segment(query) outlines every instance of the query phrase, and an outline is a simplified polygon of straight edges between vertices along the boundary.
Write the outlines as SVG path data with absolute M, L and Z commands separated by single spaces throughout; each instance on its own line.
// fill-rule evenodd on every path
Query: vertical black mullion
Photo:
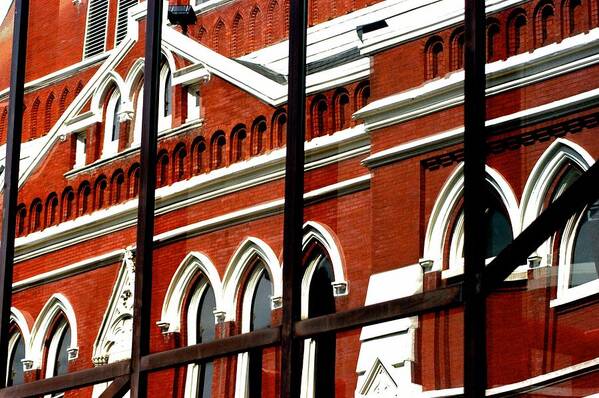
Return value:
M 141 168 L 137 231 L 134 309 L 131 367 L 131 398 L 145 397 L 147 393 L 147 374 L 141 371 L 141 357 L 149 353 L 149 343 L 151 326 L 150 317 L 151 313 L 152 265 L 154 224 L 157 137 L 159 104 L 159 83 L 161 55 L 162 0 L 147 0 L 147 12 L 145 54 L 143 111 L 142 118 Z
M 16 209 L 18 193 L 19 167 L 22 127 L 23 105 L 25 72 L 29 6 L 29 0 L 16 0 L 12 49 L 8 127 L 5 165 L 2 232 L 0 250 L 0 300 L 0 388 L 6 387 L 6 382 L 10 317 L 11 307 L 14 251 L 16 220 Z
M 485 2 L 481 0 L 465 0 L 465 58 L 464 151 L 465 155 L 464 176 L 464 223 L 465 227 L 464 260 L 465 301 L 464 310 L 464 397 L 479 398 L 485 396 L 486 382 L 486 306 L 481 284 L 485 263 L 485 222 L 484 217 L 486 192 L 485 185 L 485 64 Z
M 293 336 L 294 322 L 300 318 L 300 285 L 302 265 L 302 236 L 303 214 L 305 115 L 306 87 L 306 38 L 307 16 L 307 0 L 291 0 L 289 15 L 289 53 L 288 118 L 285 187 L 283 263 L 283 306 L 281 340 L 281 397 L 299 397 L 300 392 L 302 353 L 300 341 Z

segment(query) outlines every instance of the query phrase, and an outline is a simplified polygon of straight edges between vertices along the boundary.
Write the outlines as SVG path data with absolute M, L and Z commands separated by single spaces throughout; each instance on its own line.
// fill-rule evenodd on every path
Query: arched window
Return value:
M 140 145 L 141 141 L 142 133 L 143 106 L 143 99 L 144 87 L 142 84 L 135 98 L 135 111 L 134 118 L 133 133 L 132 146 Z
M 44 133 L 50 132 L 49 131 L 52 126 L 52 123 L 54 114 L 53 113 L 55 96 L 53 92 L 51 92 L 48 97 L 46 101 L 44 120 Z
M 78 191 L 78 206 L 80 214 L 86 214 L 90 209 L 90 205 L 89 201 L 91 194 L 91 189 L 88 182 L 84 180 L 81 184 Z
M 324 398 L 335 397 L 335 371 L 336 349 L 336 337 L 333 333 L 321 335 L 315 339 L 307 340 L 304 347 L 304 355 L 309 356 L 303 361 L 309 365 L 304 370 L 308 372 L 307 378 L 309 381 L 302 386 L 306 394 L 301 395 L 317 398 Z M 335 312 L 335 301 L 332 286 L 334 278 L 332 265 L 330 259 L 319 250 L 315 250 L 307 267 L 307 274 L 304 278 L 308 277 L 308 318 L 330 314 Z
M 453 71 L 458 70 L 463 68 L 464 64 L 464 32 L 463 28 L 459 28 L 452 34 L 451 41 L 451 70 Z
M 116 89 L 112 94 L 107 104 L 106 111 L 103 147 L 102 157 L 106 157 L 118 153 L 118 146 L 120 131 L 120 116 L 119 116 L 121 104 L 121 97 L 119 92 Z
M 555 27 L 554 26 L 555 12 L 552 2 L 546 1 L 539 4 L 535 11 L 535 47 L 544 45 L 550 42 L 553 36 Z
M 24 383 L 24 371 L 22 361 L 25 357 L 25 340 L 20 332 L 15 326 L 15 330 L 9 339 L 8 352 L 7 378 L 6 385 L 7 387 Z
M 243 315 L 242 324 L 242 333 L 263 329 L 271 326 L 271 307 L 273 292 L 273 286 L 270 276 L 262 262 L 258 262 L 254 270 L 250 275 L 246 284 L 243 298 L 242 311 Z M 258 398 L 262 396 L 263 374 L 263 349 L 259 349 L 248 352 L 247 361 L 240 366 L 246 366 L 243 372 L 246 376 L 244 392 L 245 390 L 248 398 Z
M 245 47 L 244 38 L 244 20 L 241 14 L 237 13 L 233 20 L 231 40 L 231 55 L 234 57 L 238 57 L 243 54 L 243 50 L 241 50 Z
M 496 256 L 513 241 L 513 231 L 511 222 L 505 208 L 498 198 L 493 193 L 487 192 L 487 206 L 484 213 L 485 233 L 486 240 L 485 255 L 487 262 Z M 453 226 L 451 233 L 451 239 L 449 249 L 449 268 L 460 272 L 463 268 L 464 248 L 464 219 L 463 210 L 460 210 L 459 214 Z
M 95 193 L 95 209 L 99 209 L 103 208 L 106 204 L 106 196 L 107 182 L 106 177 L 102 175 L 96 181 L 94 189 Z
M 68 187 L 63 191 L 62 198 L 62 208 L 61 213 L 62 217 L 62 221 L 68 220 L 73 217 L 73 209 L 75 196 L 72 187 Z
M 128 178 L 128 198 L 135 198 L 139 192 L 140 176 L 140 166 L 137 162 L 129 169 Z
M 348 92 L 344 89 L 338 89 L 334 96 L 333 103 L 333 113 L 334 127 L 335 131 L 340 131 L 348 127 L 349 127 L 351 115 L 349 109 L 349 103 L 350 101 Z
M 284 109 L 280 109 L 275 113 L 273 117 L 271 133 L 273 136 L 272 143 L 272 147 L 280 147 L 284 145 L 286 141 L 286 135 L 287 117 L 286 113 Z
M 216 307 L 215 295 L 212 286 L 208 283 L 206 279 L 202 278 L 197 284 L 193 292 L 189 303 L 187 317 L 188 339 L 189 345 L 193 344 L 206 343 L 214 340 L 215 336 L 215 318 L 214 311 Z M 194 365 L 191 369 L 191 376 L 197 381 L 194 383 L 190 383 L 192 390 L 190 396 L 201 398 L 211 398 L 212 392 L 212 382 L 214 371 L 214 365 L 211 360 L 202 364 Z
M 192 154 L 191 158 L 192 166 L 192 170 L 193 174 L 198 174 L 203 172 L 206 168 L 206 145 L 203 137 L 197 137 L 192 144 Z
M 261 154 L 266 150 L 268 146 L 267 137 L 267 128 L 266 119 L 261 116 L 254 121 L 252 128 L 252 154 Z
M 179 143 L 175 148 L 173 155 L 173 181 L 180 181 L 186 178 L 185 168 L 187 153 L 186 147 L 184 143 Z
M 211 163 L 214 168 L 218 168 L 224 166 L 225 160 L 225 152 L 226 140 L 224 132 L 218 130 L 213 136 L 211 140 Z
M 26 218 L 27 212 L 25 204 L 19 204 L 16 211 L 16 235 L 19 236 L 23 236 L 25 232 L 26 228 Z
M 62 317 L 56 321 L 56 325 L 48 337 L 46 343 L 46 353 L 45 374 L 47 378 L 63 375 L 68 373 L 68 362 L 69 358 L 68 354 L 68 350 L 71 344 L 71 329 L 66 319 Z M 51 396 L 54 397 L 62 397 L 64 393 L 56 393 Z
M 46 205 L 45 226 L 48 227 L 54 225 L 58 222 L 58 208 L 59 204 L 58 197 L 55 193 L 51 193 L 48 197 L 46 201 Z
M 42 203 L 40 199 L 35 199 L 32 204 L 30 210 L 30 232 L 36 231 L 41 228 L 41 223 L 42 217 L 43 207 Z
M 425 76 L 426 79 L 432 79 L 440 76 L 444 73 L 442 73 L 444 65 L 444 46 L 443 41 L 440 37 L 436 36 L 429 40 L 425 48 L 426 65 Z
M 498 50 L 500 29 L 499 24 L 496 20 L 491 20 L 487 22 L 487 60 L 488 62 L 496 60 L 498 57 Z
M 118 170 L 114 172 L 111 181 L 111 203 L 115 204 L 120 202 L 123 198 L 124 174 L 122 170 L 118 169 Z
M 164 150 L 158 154 L 157 159 L 157 181 L 156 186 L 160 187 L 168 185 L 168 171 L 169 157 L 167 152 Z
M 573 241 L 569 283 L 570 288 L 575 287 L 594 280 L 599 279 L 599 248 L 597 243 L 599 242 L 599 201 L 596 201 L 583 212 L 578 221 L 575 237 Z
M 510 56 L 523 52 L 527 50 L 527 18 L 523 10 L 517 10 L 511 16 L 508 23 L 509 28 L 508 37 L 508 47 Z
M 359 84 L 356 88 L 354 94 L 354 111 L 357 111 L 367 105 L 370 95 L 370 85 L 369 81 L 364 81 Z
M 237 125 L 233 130 L 231 134 L 230 159 L 231 163 L 239 161 L 243 159 L 245 154 L 245 141 L 247 136 L 246 129 L 244 125 Z
M 173 97 L 172 74 L 167 64 L 166 64 L 161 68 L 160 79 L 160 97 L 159 104 L 160 114 L 158 125 L 159 130 L 166 130 L 172 128 Z
M 328 106 L 326 98 L 322 95 L 318 95 L 312 102 L 311 112 L 312 124 L 312 131 L 311 138 L 319 137 L 327 133 L 327 128 L 326 121 L 328 113 Z
M 585 14 L 586 3 L 582 0 L 566 0 L 564 3 L 563 13 L 564 17 L 564 25 L 568 28 L 567 34 L 572 35 L 579 33 L 586 30 L 586 12 Z

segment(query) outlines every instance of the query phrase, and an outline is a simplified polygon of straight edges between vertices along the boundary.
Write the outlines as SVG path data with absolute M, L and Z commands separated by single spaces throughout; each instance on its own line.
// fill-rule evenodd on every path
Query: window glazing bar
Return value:
M 9 328 L 12 297 L 12 289 L 16 219 L 16 209 L 19 187 L 19 167 L 23 117 L 24 89 L 29 9 L 29 0 L 16 0 L 15 7 L 11 67 L 8 124 L 4 178 L 3 214 L 0 251 L 0 388 L 5 387 L 8 361 L 4 358 L 8 358 Z
M 147 11 L 144 78 L 144 89 L 142 121 L 140 188 L 138 207 L 138 216 L 136 249 L 136 261 L 131 364 L 131 398 L 145 397 L 147 393 L 147 374 L 141 370 L 141 358 L 149 353 L 150 348 L 151 314 L 152 267 L 155 201 L 157 136 L 160 92 L 159 84 L 161 57 L 161 36 L 163 4 L 162 0 L 146 0 Z
M 305 112 L 306 90 L 306 40 L 307 18 L 307 0 L 291 0 L 289 11 L 289 63 L 288 86 L 288 117 L 285 186 L 285 199 L 283 237 L 283 298 L 281 340 L 281 372 L 280 397 L 299 397 L 301 381 L 302 356 L 301 341 L 293 337 L 294 322 L 299 320 L 301 295 L 300 284 L 302 269 L 302 244 L 304 172 Z
M 485 223 L 484 218 L 486 192 L 485 185 L 485 116 L 486 104 L 485 99 L 485 0 L 465 0 L 465 43 L 464 124 L 464 226 L 465 230 L 464 245 L 464 394 L 465 398 L 479 398 L 485 396 L 486 384 L 486 306 L 481 283 L 485 265 L 484 240 Z

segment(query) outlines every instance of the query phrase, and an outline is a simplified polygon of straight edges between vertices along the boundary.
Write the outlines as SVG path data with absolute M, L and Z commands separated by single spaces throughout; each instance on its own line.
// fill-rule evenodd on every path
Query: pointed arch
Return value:
M 208 281 L 214 291 L 216 303 L 215 315 L 219 316 L 224 313 L 223 293 L 223 289 L 219 274 L 211 260 L 207 256 L 200 252 L 190 252 L 183 260 L 175 272 L 167 289 L 161 312 L 161 320 L 157 323 L 164 333 L 179 332 L 181 328 L 181 321 L 184 309 L 184 304 L 186 296 L 192 286 L 199 276 L 204 276 Z
M 453 213 L 463 194 L 464 182 L 463 163 L 460 163 L 448 178 L 437 197 L 429 218 L 425 238 L 423 254 L 423 258 L 433 262 L 432 270 L 442 270 L 443 252 L 446 234 L 450 228 Z M 515 237 L 520 231 L 519 208 L 517 199 L 512 188 L 502 175 L 493 168 L 486 166 L 486 182 L 506 211 Z
M 47 338 L 56 319 L 62 314 L 66 319 L 71 330 L 71 338 L 70 345 L 68 349 L 70 359 L 76 358 L 78 353 L 77 326 L 77 322 L 75 312 L 72 306 L 68 300 L 64 295 L 58 293 L 51 296 L 38 315 L 34 324 L 31 330 L 31 335 L 30 356 L 25 359 L 32 361 L 32 368 L 37 369 L 41 368 L 44 350 L 44 345 Z
M 577 144 L 569 140 L 562 138 L 558 138 L 549 146 L 536 162 L 527 180 L 522 194 L 520 223 L 521 221 L 522 228 L 526 228 L 531 222 L 535 220 L 542 211 L 545 199 L 553 182 L 562 168 L 570 163 L 584 172 L 593 165 L 595 161 L 591 155 L 583 148 Z
M 53 116 L 54 118 L 53 112 L 55 96 L 53 92 L 52 92 L 48 95 L 45 106 L 44 121 L 44 133 L 50 132 L 49 131 L 52 126 Z
M 245 36 L 245 31 L 244 20 L 241 14 L 237 12 L 233 20 L 231 40 L 231 56 L 236 57 L 243 55 L 244 42 Z
M 248 237 L 240 244 L 231 258 L 224 274 L 223 281 L 223 301 L 226 313 L 225 318 L 226 322 L 235 320 L 236 314 L 236 305 L 239 299 L 242 277 L 258 259 L 262 262 L 269 275 L 273 285 L 273 293 L 272 300 L 273 308 L 279 307 L 282 295 L 282 273 L 277 256 L 270 247 L 270 246 L 260 239 L 253 237 Z
M 112 94 L 114 90 L 118 90 L 123 100 L 129 98 L 129 93 L 125 82 L 119 74 L 115 71 L 110 71 L 99 83 L 92 96 L 91 104 L 90 108 L 94 113 L 100 117 L 103 114 L 104 106 L 107 96 Z
M 36 97 L 32 105 L 30 113 L 30 137 L 34 139 L 38 137 L 38 119 L 39 109 L 41 102 L 39 98 L 40 97 Z
M 334 296 L 343 296 L 348 294 L 349 290 L 348 282 L 345 277 L 346 273 L 346 269 L 344 257 L 337 239 L 332 231 L 329 227 L 314 221 L 309 221 L 304 224 L 303 230 L 302 249 L 305 256 L 309 256 L 311 251 L 318 247 L 322 249 L 324 253 L 330 260 L 333 273 L 332 287 Z M 307 295 L 310 289 L 310 284 L 312 276 L 315 270 L 316 262 L 312 262 L 304 272 L 302 280 L 302 314 L 308 314 L 308 304 Z
M 203 43 L 201 44 L 207 45 L 208 34 L 207 29 L 203 26 L 201 26 L 198 30 L 197 34 L 197 38 L 198 42 Z
M 70 92 L 68 88 L 69 87 L 64 87 L 64 88 L 61 94 L 59 102 L 59 115 L 63 114 L 66 108 L 67 104 L 68 96 Z
M 270 0 L 267 10 L 267 23 L 266 40 L 266 44 L 269 45 L 273 43 L 278 35 L 281 26 L 277 26 L 278 24 L 278 14 L 280 13 L 280 9 L 279 4 L 277 0 Z
M 263 18 L 262 13 L 258 5 L 256 3 L 253 7 L 250 13 L 250 20 L 248 32 L 249 39 L 249 43 L 250 51 L 254 51 L 262 47 L 264 43 L 263 32 L 263 27 L 264 25 L 262 20 Z
M 31 333 L 29 323 L 29 319 L 21 311 L 14 307 L 11 307 L 10 322 L 13 322 L 18 328 L 20 333 L 23 338 L 25 345 L 25 358 L 27 358 L 31 355 L 30 351 L 31 339 Z
M 8 107 L 4 107 L 0 117 L 0 140 L 2 140 L 5 135 L 7 131 L 7 121 Z
M 227 38 L 226 25 L 224 21 L 220 17 L 215 24 L 213 29 L 212 36 L 212 49 L 220 54 L 224 56 L 228 56 L 228 48 L 226 38 Z

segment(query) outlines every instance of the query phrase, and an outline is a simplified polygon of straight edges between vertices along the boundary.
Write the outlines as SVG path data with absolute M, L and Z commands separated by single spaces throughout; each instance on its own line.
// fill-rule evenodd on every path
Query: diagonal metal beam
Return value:
M 599 199 L 599 162 L 597 162 L 581 176 L 552 203 L 548 206 L 546 210 L 521 233 L 515 238 L 513 242 L 500 253 L 486 268 L 483 275 L 483 290 L 485 294 L 489 294 L 495 289 L 521 264 L 526 264 L 528 256 L 556 232 L 563 227 L 573 215 L 583 210 L 585 206 Z
M 6 383 L 9 334 L 12 292 L 16 219 L 16 210 L 18 194 L 19 165 L 22 130 L 23 103 L 26 62 L 27 37 L 29 8 L 29 0 L 16 0 L 14 22 L 11 69 L 7 143 L 4 176 L 3 214 L 0 251 L 0 388 L 5 387 Z
M 141 371 L 141 357 L 150 353 L 150 333 L 152 326 L 150 321 L 152 296 L 152 267 L 155 197 L 156 161 L 159 101 L 160 94 L 159 85 L 161 58 L 162 0 L 146 0 L 147 10 L 145 57 L 143 110 L 142 117 L 141 168 L 140 176 L 141 188 L 139 193 L 136 260 L 132 349 L 131 364 L 131 398 L 145 397 L 147 393 L 147 374 Z
M 122 398 L 130 388 L 130 379 L 129 375 L 125 375 L 127 376 L 122 376 L 113 380 L 106 390 L 101 394 L 99 398 Z

